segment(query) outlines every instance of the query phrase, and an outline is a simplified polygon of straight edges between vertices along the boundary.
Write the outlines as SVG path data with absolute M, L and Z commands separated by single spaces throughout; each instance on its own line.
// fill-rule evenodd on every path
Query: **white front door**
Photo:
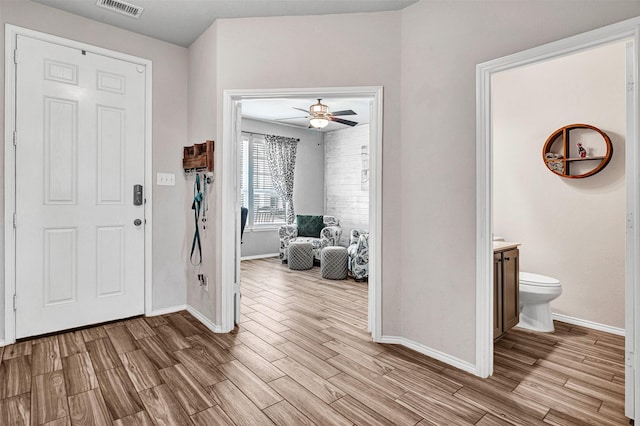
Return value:
M 16 337 L 20 338 L 127 317 L 144 313 L 144 201 L 134 203 L 134 185 L 144 184 L 145 66 L 19 35 L 17 39 L 16 100 Z

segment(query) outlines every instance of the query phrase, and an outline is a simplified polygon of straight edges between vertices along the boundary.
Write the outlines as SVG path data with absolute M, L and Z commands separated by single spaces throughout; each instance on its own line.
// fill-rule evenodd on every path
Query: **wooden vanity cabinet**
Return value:
M 494 341 L 502 336 L 519 322 L 519 251 L 516 247 L 508 250 L 494 252 Z
M 502 252 L 494 252 L 494 261 L 493 265 L 494 269 L 494 289 L 493 293 L 494 297 L 494 340 L 502 335 L 503 323 L 503 313 L 502 300 L 503 298 L 502 293 L 503 284 L 502 271 L 503 273 L 502 264 Z

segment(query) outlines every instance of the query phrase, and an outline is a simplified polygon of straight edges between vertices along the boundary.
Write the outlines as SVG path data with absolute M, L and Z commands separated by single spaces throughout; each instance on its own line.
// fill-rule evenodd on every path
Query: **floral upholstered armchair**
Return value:
M 368 242 L 369 236 L 369 232 L 364 230 L 354 230 L 351 231 L 350 240 L 350 244 L 347 250 L 348 252 L 348 267 L 349 271 L 353 277 L 357 281 L 363 280 L 368 278 L 369 248 Z
M 298 215 L 296 218 L 296 223 L 291 225 L 284 225 L 279 228 L 280 248 L 279 254 L 280 260 L 284 263 L 288 261 L 288 247 L 291 242 L 309 242 L 313 245 L 314 260 L 320 261 L 321 252 L 324 247 L 333 246 L 337 245 L 342 233 L 342 229 L 339 224 L 339 220 L 333 216 L 302 216 Z M 307 222 L 308 218 L 316 222 L 315 230 L 309 230 L 307 226 L 299 226 L 298 224 L 302 222 Z

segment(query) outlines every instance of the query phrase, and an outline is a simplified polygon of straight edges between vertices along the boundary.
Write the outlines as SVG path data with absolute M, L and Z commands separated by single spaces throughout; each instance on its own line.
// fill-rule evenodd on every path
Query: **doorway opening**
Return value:
M 615 408 L 605 405 L 602 415 L 623 417 L 624 365 L 610 360 L 624 357 L 625 225 L 625 179 L 626 85 L 625 81 L 626 41 L 594 48 L 540 63 L 536 63 L 494 74 L 492 78 L 493 187 L 494 269 L 495 338 L 494 349 L 494 370 L 497 375 L 527 367 L 530 378 L 544 385 L 558 386 L 557 391 L 576 398 L 584 394 L 584 389 L 573 387 L 574 379 L 556 383 L 546 374 L 552 371 L 569 375 L 575 371 L 590 382 L 595 396 L 604 394 L 604 385 L 618 403 Z M 608 144 L 601 134 L 589 128 L 573 127 L 574 123 L 586 123 L 603 131 L 612 144 L 612 158 L 598 173 L 589 176 L 605 159 Z M 531 382 L 523 380 L 518 391 L 526 392 L 531 389 Z M 504 250 L 511 243 L 520 244 L 517 251 Z M 554 137 L 556 129 L 563 129 L 562 137 Z M 595 364 L 607 369 L 607 373 L 593 368 Z M 584 149 L 584 160 L 579 154 L 579 146 Z
M 241 256 L 240 225 L 242 197 L 240 175 L 242 155 L 242 103 L 259 100 L 276 99 L 295 103 L 300 100 L 321 98 L 341 100 L 350 99 L 365 100 L 368 104 L 370 118 L 369 125 L 369 197 L 368 224 L 370 233 L 369 244 L 369 269 L 367 309 L 368 315 L 368 327 L 374 341 L 379 339 L 380 328 L 380 264 L 379 260 L 381 227 L 381 189 L 382 87 L 354 87 L 348 88 L 225 91 L 223 112 L 224 116 L 223 157 L 224 171 L 222 177 L 222 199 L 226 202 L 222 212 L 223 247 L 222 252 L 222 330 L 230 331 L 239 319 L 240 303 L 240 264 Z M 250 138 L 250 134 L 245 134 L 245 139 Z
M 485 378 L 493 373 L 494 293 L 493 249 L 495 196 L 494 155 L 496 145 L 494 100 L 493 93 L 495 77 L 504 71 L 516 70 L 525 66 L 544 63 L 615 43 L 622 44 L 624 49 L 624 70 L 619 70 L 624 76 L 623 117 L 618 117 L 623 123 L 622 138 L 624 145 L 619 153 L 622 168 L 617 178 L 617 182 L 623 181 L 624 225 L 625 232 L 624 267 L 625 395 L 625 415 L 631 419 L 640 409 L 640 400 L 635 396 L 640 385 L 640 376 L 634 366 L 638 359 L 638 324 L 635 313 L 640 311 L 638 296 L 640 289 L 640 280 L 636 272 L 640 264 L 637 245 L 640 241 L 637 216 L 640 209 L 637 174 L 640 170 L 638 154 L 638 97 L 635 83 L 638 73 L 638 31 L 640 20 L 634 19 L 479 65 L 477 69 L 478 102 L 477 187 L 477 334 L 478 340 L 476 361 L 479 375 Z M 557 128 L 551 128 L 540 143 L 536 158 L 529 160 L 542 164 L 544 172 L 555 178 L 547 168 L 540 154 L 544 139 Z

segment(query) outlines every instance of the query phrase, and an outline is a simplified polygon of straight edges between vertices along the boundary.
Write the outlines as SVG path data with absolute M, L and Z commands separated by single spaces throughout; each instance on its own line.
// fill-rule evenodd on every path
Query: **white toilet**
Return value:
M 525 329 L 543 332 L 553 332 L 554 328 L 550 303 L 562 294 L 562 287 L 560 281 L 556 279 L 542 275 L 520 271 L 519 276 L 520 318 L 518 326 Z

